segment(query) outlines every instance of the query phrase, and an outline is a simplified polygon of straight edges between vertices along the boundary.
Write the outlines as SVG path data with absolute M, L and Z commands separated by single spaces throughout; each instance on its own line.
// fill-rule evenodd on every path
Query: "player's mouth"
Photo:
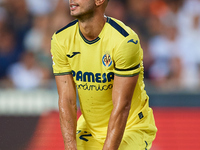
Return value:
M 80 5 L 76 4 L 72 3 L 74 4 L 70 4 L 70 10 L 73 11 Z

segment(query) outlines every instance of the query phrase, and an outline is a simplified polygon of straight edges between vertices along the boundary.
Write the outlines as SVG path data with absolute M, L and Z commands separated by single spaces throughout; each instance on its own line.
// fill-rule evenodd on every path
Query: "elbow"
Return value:
M 131 104 L 129 103 L 124 106 L 124 110 L 125 112 L 129 112 L 131 107 Z
M 116 106 L 114 106 L 114 108 L 117 114 L 120 114 L 124 116 L 125 117 L 126 115 L 127 117 L 131 108 L 131 103 L 128 102 L 123 104 L 119 104 Z
M 128 115 L 131 107 L 131 105 L 129 103 L 127 104 L 123 107 L 123 112 L 125 116 Z
M 120 103 L 118 104 L 120 108 L 120 104 L 124 112 L 129 112 L 130 108 L 131 108 L 131 104 L 132 100 L 129 98 L 125 99 L 124 99 L 123 103 Z

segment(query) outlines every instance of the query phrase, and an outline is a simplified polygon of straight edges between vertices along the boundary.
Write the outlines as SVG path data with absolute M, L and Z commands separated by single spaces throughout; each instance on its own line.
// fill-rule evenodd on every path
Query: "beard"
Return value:
M 70 12 L 72 17 L 76 18 L 80 20 L 85 20 L 90 18 L 94 16 L 95 10 L 95 5 L 93 4 L 89 5 L 88 6 L 83 8 L 83 7 L 78 6 L 78 8 L 74 10 L 71 10 Z

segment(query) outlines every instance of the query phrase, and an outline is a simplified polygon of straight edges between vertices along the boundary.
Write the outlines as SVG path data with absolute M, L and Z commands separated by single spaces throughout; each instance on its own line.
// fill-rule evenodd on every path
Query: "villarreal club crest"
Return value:
M 102 59 L 102 62 L 104 66 L 109 67 L 111 66 L 112 62 L 111 56 L 109 54 L 105 54 Z

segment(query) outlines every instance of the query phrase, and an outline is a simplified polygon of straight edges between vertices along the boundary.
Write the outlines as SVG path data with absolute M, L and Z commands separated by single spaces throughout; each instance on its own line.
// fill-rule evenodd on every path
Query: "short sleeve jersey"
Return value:
M 87 40 L 80 31 L 78 20 L 74 20 L 66 26 L 55 33 L 52 38 L 51 45 L 51 51 L 53 63 L 53 71 L 55 75 L 61 75 L 72 74 L 78 91 L 82 115 L 79 119 L 77 129 L 83 129 L 87 128 L 93 135 L 95 137 L 101 141 L 101 139 L 105 139 L 110 115 L 113 108 L 112 97 L 112 92 L 114 76 L 118 76 L 129 77 L 139 75 L 136 87 L 133 95 L 131 107 L 126 127 L 128 129 L 139 124 L 140 120 L 145 118 L 145 115 L 149 112 L 148 97 L 144 89 L 143 76 L 143 53 L 138 36 L 135 32 L 120 21 L 113 18 L 107 17 L 107 20 L 101 32 L 97 38 L 91 41 Z

